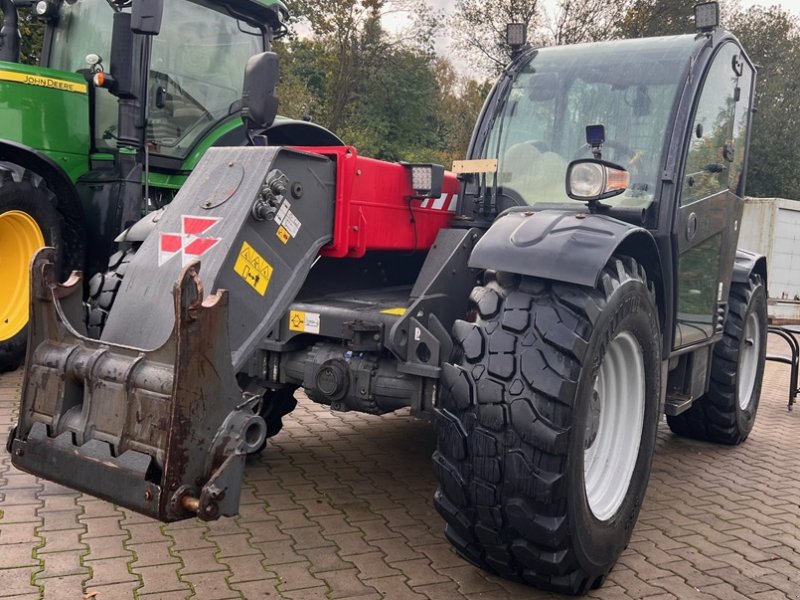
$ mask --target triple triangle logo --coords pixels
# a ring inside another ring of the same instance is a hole
[[[199,258],[218,243],[221,238],[209,237],[203,235],[223,219],[219,218],[183,215],[181,233],[160,233],[159,250],[159,266],[162,266],[176,255],[181,254],[183,267]]]

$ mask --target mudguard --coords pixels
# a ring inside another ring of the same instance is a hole
[[[762,279],[766,290],[767,287],[767,261],[765,256],[742,249],[737,249],[734,262],[732,278],[732,282],[742,283],[746,283],[753,272],[758,273]]]
[[[468,263],[471,268],[499,270],[595,288],[599,274],[614,252],[625,242],[642,244],[641,252],[657,256],[656,244],[649,231],[604,215],[556,210],[514,210],[500,216],[475,246]]]

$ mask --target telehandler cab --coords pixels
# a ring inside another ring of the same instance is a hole
[[[439,485],[433,501],[446,522],[446,534],[462,557],[492,572],[554,591],[578,594],[601,585],[630,539],[647,487],[660,414],[678,434],[729,444],[742,443],[753,426],[761,388],[766,338],[766,266],[763,258],[737,248],[756,72],[737,40],[707,17],[714,4],[699,6],[699,34],[538,49],[521,46],[489,97],[476,126],[466,162],[455,165],[460,177],[431,165],[399,165],[363,158],[351,146],[210,148],[168,208],[135,226],[149,233],[127,262],[99,340],[85,336],[80,273],[60,284],[54,251],[40,250],[32,264],[32,317],[19,420],[7,443],[16,467],[167,521],[197,516],[205,520],[236,513],[246,454],[258,451],[293,407],[296,388],[335,410],[383,414],[403,407],[433,417],[438,444],[433,460]],[[242,107],[252,138],[258,142],[276,114],[268,92],[275,83],[274,57],[267,53],[249,60]]]

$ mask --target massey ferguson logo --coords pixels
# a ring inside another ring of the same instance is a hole
[[[181,233],[160,233],[159,266],[163,265],[175,256],[180,254],[183,267],[199,258],[219,242],[220,238],[204,236],[205,233],[223,219],[218,218],[187,216],[183,216]]]

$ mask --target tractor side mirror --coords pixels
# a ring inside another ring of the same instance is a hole
[[[277,114],[278,100],[275,94],[275,89],[280,78],[278,55],[272,52],[265,52],[251,57],[248,61],[245,70],[242,99],[242,118],[248,131],[268,128],[274,121]]]
[[[134,33],[154,36],[159,35],[160,31],[163,13],[163,0],[133,0],[132,8],[131,29]]]

